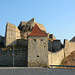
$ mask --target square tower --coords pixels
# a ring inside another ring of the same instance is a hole
[[[9,46],[13,45],[13,41],[15,44],[17,39],[21,39],[20,32],[18,28],[14,25],[10,23],[7,23],[6,27],[5,38],[5,46]]]
[[[41,30],[40,29],[36,24],[35,25],[32,31],[29,35],[28,40],[28,67],[47,67],[48,65],[48,41],[47,34],[45,33]]]

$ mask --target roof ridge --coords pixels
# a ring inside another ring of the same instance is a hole
[[[48,36],[46,35],[48,34],[44,33],[43,32],[37,25],[36,23],[32,31],[29,35],[30,36]]]

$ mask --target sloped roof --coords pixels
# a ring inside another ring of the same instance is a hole
[[[47,34],[42,31],[37,25],[36,23],[32,31],[29,35],[30,36],[47,36]]]
[[[75,36],[69,41],[71,42],[75,42]]]

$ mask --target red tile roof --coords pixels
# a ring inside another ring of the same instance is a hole
[[[41,30],[40,29],[37,25],[36,23],[32,31],[29,35],[30,36],[46,36],[48,35]]]

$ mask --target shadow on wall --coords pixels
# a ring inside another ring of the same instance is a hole
[[[53,40],[53,41],[52,43],[49,39],[48,44],[48,51],[52,52],[56,52],[62,50],[60,49],[64,48],[64,45],[62,44],[60,40]]]
[[[14,46],[12,45],[23,46],[28,46],[28,40],[26,39],[18,39],[14,41],[10,44],[7,46]]]
[[[71,54],[71,51],[72,53],[75,49],[75,42],[69,42],[68,40],[64,40],[64,45],[62,49],[59,50],[61,51],[53,52],[48,51],[49,61],[49,65],[60,65],[63,59],[69,55]]]
[[[27,67],[27,62],[28,58],[27,60],[28,54],[28,50],[24,49],[15,49],[14,52],[14,66],[17,67]],[[9,49],[6,51],[4,51],[0,49],[0,67],[12,67],[13,65],[13,50],[9,50]]]

